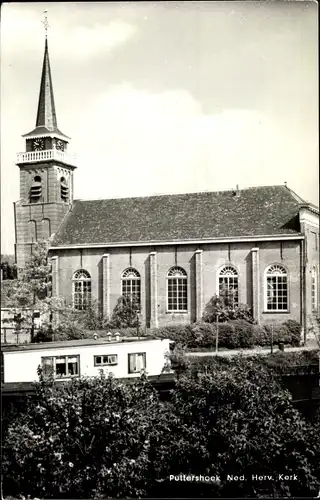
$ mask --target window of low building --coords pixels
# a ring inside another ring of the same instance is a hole
[[[115,354],[111,354],[113,355],[98,355],[94,356],[94,365],[97,366],[101,366],[114,365],[118,364],[118,356]]]
[[[42,357],[42,367],[45,374],[53,373],[54,377],[57,379],[61,379],[75,377],[79,377],[80,373],[80,355],[70,355],[68,356],[58,356]]]
[[[143,353],[132,353],[128,354],[128,370],[129,374],[134,373],[140,373],[141,371],[146,369],[146,354],[145,352]]]

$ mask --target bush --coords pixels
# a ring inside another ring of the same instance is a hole
[[[171,474],[220,475],[221,483],[194,482],[192,491],[188,482],[180,482],[177,497],[189,497],[191,491],[194,497],[211,498],[271,498],[317,496],[319,485],[320,418],[315,416],[312,426],[293,408],[289,392],[280,386],[279,379],[266,364],[262,356],[251,357],[237,356],[230,359],[219,357],[201,358],[197,366],[184,357],[183,351],[176,349],[172,356],[180,370],[171,401],[164,403],[143,377],[129,385],[113,379],[103,377],[72,380],[60,386],[56,385],[39,370],[40,383],[35,384],[36,396],[20,415],[10,419],[3,442],[2,467],[4,496],[47,498],[116,498],[173,497]],[[252,474],[263,475],[266,471],[275,477],[275,481],[227,481],[226,474],[244,475],[249,478]],[[284,482],[278,479],[279,473],[296,474],[300,480]]]
[[[239,319],[239,320],[230,321],[229,324],[233,327],[234,331],[234,335],[237,343],[239,347],[246,348],[251,348],[255,346],[255,338],[253,334],[253,325],[244,320]]]
[[[277,352],[260,359],[263,363],[277,373],[302,372],[308,372],[309,367],[314,366],[317,370],[319,361],[319,350],[313,350],[311,351],[285,352]]]
[[[265,347],[271,345],[272,331],[270,326],[255,325],[242,319],[228,321],[223,323],[219,323],[218,344],[219,348],[233,349],[250,348],[257,346]],[[150,330],[147,335],[153,338],[168,338],[189,349],[215,348],[216,342],[216,323],[198,322],[190,325],[179,325],[162,327]],[[299,345],[300,339],[300,330],[297,329],[297,322],[292,322],[290,331],[287,324],[273,325],[273,344],[276,345],[282,342],[286,344],[295,346]]]
[[[216,295],[211,298],[205,308],[203,315],[203,321],[210,323],[216,322],[217,316],[219,322],[225,322],[229,320],[234,320],[241,319],[246,321],[250,323],[254,323],[254,321],[251,308],[245,304],[241,304],[235,305],[235,301],[236,299],[234,291],[229,289],[221,290],[219,295]]]
[[[264,347],[269,346],[271,342],[270,341],[271,338],[264,326],[260,325],[252,325],[252,334],[254,338],[255,345],[257,346]]]
[[[40,383],[36,383],[36,395],[25,413],[10,423],[7,431],[3,448],[3,484],[4,494],[26,495],[48,498],[127,498],[147,496],[147,492],[154,481],[150,459],[150,447],[154,447],[159,435],[165,437],[167,424],[171,420],[165,416],[165,412],[156,392],[143,378],[129,385],[123,384],[111,378],[77,379],[58,387],[47,381],[40,375]]]
[[[273,334],[273,344],[276,345],[282,343],[289,345],[296,346],[300,345],[301,336],[300,327],[298,331],[296,325],[299,325],[291,320],[293,324],[289,323],[289,327],[290,325],[292,329],[291,331],[288,326],[288,322],[283,323],[279,325],[277,324],[272,326],[268,325],[265,325],[265,329],[269,338],[269,344],[271,343],[271,339]]]
[[[320,476],[319,463],[320,436],[314,428],[293,408],[288,391],[284,390],[268,368],[262,365],[258,358],[250,359],[240,356],[227,360],[221,361],[215,357],[199,370],[195,366],[178,380],[173,396],[173,405],[179,416],[187,447],[178,433],[173,431],[170,436],[173,444],[179,442],[179,447],[176,452],[173,447],[171,456],[175,458],[176,468],[180,471],[191,471],[195,474],[203,474],[206,470],[221,477],[220,489],[218,493],[212,488],[210,497],[231,498],[253,497],[258,498],[299,496],[311,492],[318,493]],[[274,481],[253,482],[249,480],[245,481],[227,481],[226,474],[243,475],[249,479],[252,474],[263,475],[267,469]],[[282,482],[278,474],[283,471],[287,474],[297,474],[299,481]]]
[[[151,329],[147,332],[147,336],[151,338],[168,338],[174,341],[182,346],[191,347],[197,345],[196,338],[191,325],[171,325],[173,326],[168,326],[157,328]]]
[[[301,341],[301,327],[300,323],[299,323],[294,320],[289,319],[283,324],[289,331],[291,334],[291,344],[294,345],[299,346]]]
[[[190,326],[190,330],[192,333],[192,339],[189,340],[188,347],[191,348],[206,348],[215,346],[216,332],[216,328],[215,324],[211,324],[202,322],[198,322]]]

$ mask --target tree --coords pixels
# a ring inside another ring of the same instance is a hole
[[[203,321],[210,323],[214,322],[218,319],[219,322],[224,322],[232,320],[242,319],[254,324],[254,321],[251,308],[245,304],[237,304],[235,298],[235,291],[228,288],[224,287],[219,294],[212,297],[205,308],[203,316]]]
[[[320,421],[315,419],[311,426],[293,407],[289,393],[279,385],[271,370],[257,359],[215,357],[205,363],[188,365],[179,351],[177,361],[184,370],[177,381],[171,401],[161,402],[144,377],[128,385],[106,377],[73,380],[60,385],[54,384],[51,374],[44,376],[41,370],[35,398],[19,418],[9,419],[3,446],[4,493],[56,498],[175,497],[237,497],[312,496],[318,492],[320,477],[319,462],[320,456]],[[193,474],[197,476],[219,476],[219,480],[174,483],[168,478],[183,474]],[[267,481],[252,481],[252,475],[270,475],[275,479]],[[245,476],[245,481],[227,481],[227,474]],[[279,479],[279,474],[297,475],[298,480],[288,481]]]
[[[16,265],[15,263],[11,263],[11,258],[10,260],[5,258],[6,257],[1,256],[1,262],[2,280],[12,280],[17,278],[17,270]]]
[[[220,495],[224,497],[295,496],[308,496],[318,492],[320,477],[319,463],[320,455],[320,438],[319,429],[313,428],[292,405],[289,393],[280,386],[270,369],[263,367],[258,359],[248,359],[240,357],[230,360],[223,358],[214,358],[200,368],[196,364],[180,378],[173,395],[173,405],[178,423],[177,431],[171,430],[171,443],[181,442],[179,448],[172,444],[171,457],[175,464],[179,464],[174,470],[191,471],[195,474],[219,475],[221,479],[219,487],[212,485],[211,496]],[[252,475],[270,475],[275,479],[271,481],[253,481]],[[245,481],[227,481],[227,474],[240,476],[245,475]],[[278,474],[297,475],[298,480],[282,481]],[[185,448],[182,443],[189,443]]]
[[[133,296],[121,296],[118,301],[115,307],[110,321],[108,325],[111,328],[121,328],[134,327],[139,328],[139,317],[140,305],[137,297]]]
[[[36,385],[36,395],[25,413],[10,423],[6,436],[3,450],[4,494],[18,494],[56,498],[138,497],[146,496],[151,484],[154,480],[149,456],[151,436],[157,436],[163,432],[168,425],[165,419],[161,417],[163,404],[159,400],[156,392],[149,385],[144,377],[130,385],[126,385],[110,377],[88,378],[74,380],[61,386],[55,385],[51,376],[45,376],[39,368],[40,381]]]
[[[93,302],[88,310],[82,311],[77,311],[66,305],[64,297],[51,297],[51,265],[48,261],[48,242],[42,241],[33,244],[32,253],[24,268],[20,270],[19,278],[10,282],[10,287],[7,288],[7,297],[6,305],[12,308],[15,316],[21,318],[17,325],[20,329],[23,328],[34,330],[33,314],[26,314],[22,309],[39,309],[43,318],[41,329],[36,334],[33,340],[38,341],[64,340],[82,338],[85,336],[85,329],[98,329],[103,327],[104,323],[98,311],[97,305]],[[52,325],[51,319],[54,314],[57,314],[59,318],[58,324]]]
[[[32,253],[24,269],[21,269],[18,278],[10,281],[10,286],[6,287],[6,306],[11,308],[14,317],[19,319],[16,323],[18,330],[22,328],[31,329],[31,338],[33,341],[34,327],[34,315],[32,311],[27,313],[26,310],[44,309],[48,310],[48,303],[43,302],[43,299],[47,298],[49,294],[51,285],[50,281],[51,267],[47,260],[48,250],[48,243],[44,240],[33,245]]]
[[[36,242],[33,246],[32,253],[26,264],[25,268],[20,270],[19,278],[15,280],[12,280],[11,286],[7,293],[8,294],[7,301],[9,307],[24,308],[33,307],[42,299],[48,295],[48,291],[50,288],[50,284],[51,266],[48,262],[47,258],[48,252],[48,244],[46,241]]]

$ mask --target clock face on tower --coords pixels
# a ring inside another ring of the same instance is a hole
[[[56,149],[63,151],[64,151],[64,145],[63,141],[59,140],[57,140],[56,145]]]
[[[34,139],[33,143],[33,147],[34,151],[39,151],[44,149],[44,140],[41,138],[37,139]]]

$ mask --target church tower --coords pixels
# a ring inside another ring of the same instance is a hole
[[[23,268],[32,251],[32,246],[35,242],[48,239],[56,232],[64,218],[70,209],[73,201],[73,173],[75,169],[75,158],[68,153],[69,138],[58,129],[49,57],[47,34],[48,23],[46,17],[44,22],[46,35],[36,123],[35,129],[24,135],[25,141],[25,152],[18,153],[16,163],[20,170],[20,200],[14,204],[15,210],[15,230],[16,242],[15,246],[16,260],[18,268]]]

